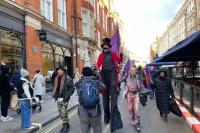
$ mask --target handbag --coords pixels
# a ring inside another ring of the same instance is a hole
[[[169,103],[169,108],[170,112],[171,112],[177,116],[180,117],[182,117],[182,113],[175,100],[174,99],[170,98]]]
[[[18,104],[18,97],[16,93],[12,93],[11,95],[10,106],[12,108],[16,108]]]

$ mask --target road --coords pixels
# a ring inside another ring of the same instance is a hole
[[[187,124],[184,119],[180,118],[178,118],[172,114],[169,115],[169,121],[168,123],[162,122],[164,121],[160,118],[159,113],[156,108],[155,100],[148,100],[147,106],[145,107],[141,107],[141,119],[142,133],[191,133],[193,132],[191,128]],[[122,116],[124,127],[122,130],[118,131],[118,133],[137,133],[134,127],[130,125],[129,121],[130,121],[128,113],[126,101],[122,100],[119,100],[119,108]],[[79,133],[80,131],[80,126],[78,117],[77,112],[77,108],[69,113],[71,129],[70,128],[70,133]],[[57,120],[48,125],[37,132],[38,133],[58,133],[62,126],[61,121],[62,120],[58,119]],[[103,124],[103,133],[110,133],[109,127],[107,124],[107,126]]]

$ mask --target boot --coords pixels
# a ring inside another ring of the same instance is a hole
[[[110,120],[110,117],[109,117],[105,115],[104,116],[104,122],[105,124],[109,124]]]
[[[167,115],[168,114],[163,114],[163,118],[164,122],[168,122]]]
[[[160,116],[163,117],[163,115],[160,111]]]
[[[63,126],[61,130],[60,129],[60,133],[68,133],[70,129],[70,125],[67,123],[63,123]]]
[[[141,129],[140,124],[136,124],[138,125],[135,125],[135,128],[137,132],[141,132]]]

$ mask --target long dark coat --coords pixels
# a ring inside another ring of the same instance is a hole
[[[162,78],[159,77],[156,83],[156,89],[155,93],[156,97],[156,101],[157,107],[161,113],[165,114],[169,113],[169,104],[170,96],[174,97],[174,92],[172,87],[171,80],[167,78],[166,77]]]

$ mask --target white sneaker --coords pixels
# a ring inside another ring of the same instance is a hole
[[[3,116],[2,115],[0,119],[3,121],[4,121],[6,117]]]
[[[13,118],[9,116],[5,117],[1,120],[3,121],[4,121],[4,122],[13,120],[15,118]]]
[[[34,126],[32,126],[28,128],[23,128],[25,129],[29,129],[29,130],[34,128]]]
[[[12,120],[15,118],[8,116],[7,115],[7,119]]]

